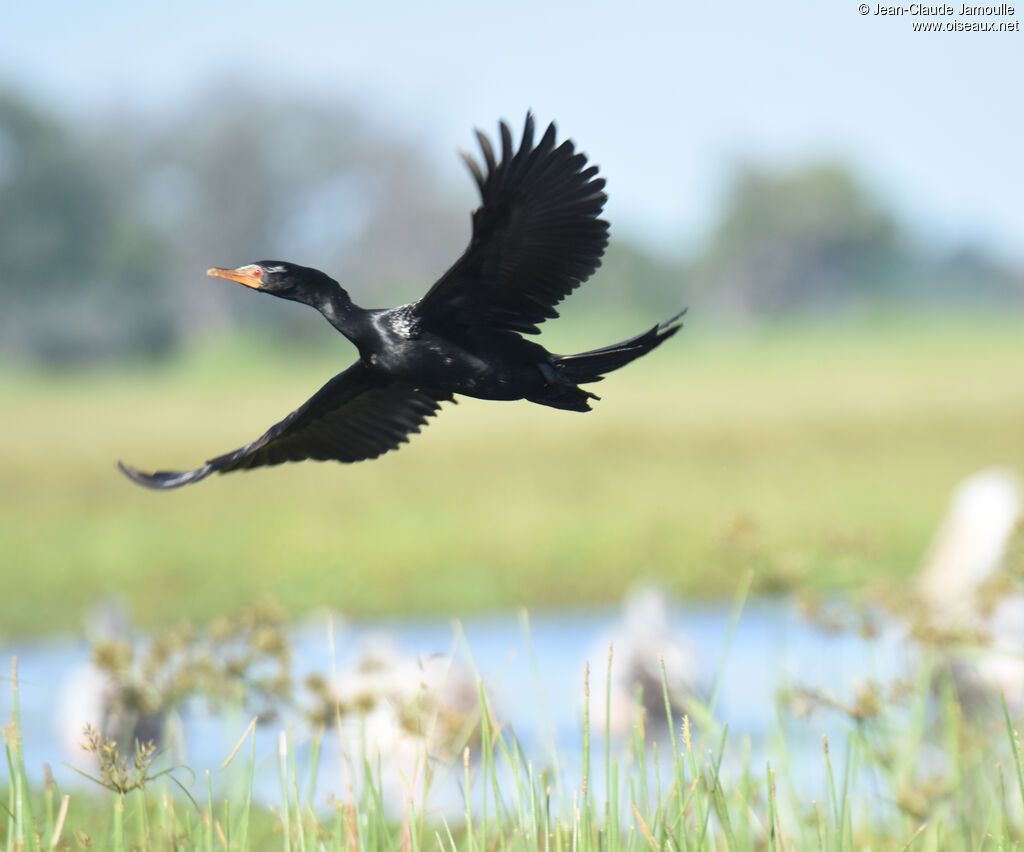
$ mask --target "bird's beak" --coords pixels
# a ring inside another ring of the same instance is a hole
[[[219,277],[234,281],[254,289],[261,289],[261,281],[262,269],[256,265],[248,265],[233,269],[213,268],[207,269],[207,275],[213,277]]]

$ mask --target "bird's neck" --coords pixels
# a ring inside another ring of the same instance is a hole
[[[317,308],[334,327],[348,338],[356,343],[367,323],[366,310],[354,304],[346,291],[339,286],[335,286],[320,301]]]

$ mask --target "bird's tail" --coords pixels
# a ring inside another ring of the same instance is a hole
[[[555,364],[565,377],[576,384],[582,384],[600,381],[607,373],[614,371],[651,351],[673,335],[682,327],[681,318],[686,313],[685,309],[673,317],[632,338],[598,349],[571,355],[559,356]]]

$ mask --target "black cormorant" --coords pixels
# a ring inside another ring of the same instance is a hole
[[[472,214],[472,236],[467,250],[420,300],[385,311],[359,308],[337,282],[319,270],[280,261],[262,261],[233,269],[210,268],[208,274],[314,307],[358,348],[359,359],[328,382],[307,402],[254,441],[233,452],[212,459],[193,471],[145,474],[120,461],[119,468],[135,482],[153,489],[170,489],[201,480],[207,475],[307,459],[353,462],[376,457],[405,443],[454,394],[494,400],[526,400],[566,410],[587,411],[594,394],[580,388],[650,351],[678,331],[680,314],[628,340],[580,354],[556,355],[521,334],[538,332],[539,322],[558,316],[555,305],[596,271],[608,240],[608,223],[600,218],[605,199],[604,180],[568,140],[556,145],[556,129],[552,123],[535,146],[533,116],[528,114],[517,151],[508,124],[500,123],[501,160],[486,136],[477,131],[485,168],[467,154],[462,154],[479,188],[483,204]]]

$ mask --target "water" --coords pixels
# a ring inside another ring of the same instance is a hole
[[[457,665],[467,671],[475,667],[486,686],[494,716],[509,726],[536,768],[558,762],[568,784],[577,784],[582,762],[582,721],[584,666],[589,661],[593,713],[603,710],[608,642],[618,634],[616,661],[628,640],[619,609],[531,613],[528,637],[519,614],[509,613],[468,618],[461,623],[465,642],[451,622],[421,619],[388,619],[369,622],[330,619],[335,651],[332,659],[328,617],[319,615],[294,628],[296,681],[308,673],[351,672],[371,638],[385,636],[397,655],[416,661],[454,652]],[[733,630],[728,602],[671,606],[666,631],[685,637],[695,661],[697,690],[707,699],[716,689],[715,718],[729,724],[729,744],[751,743],[756,759],[771,758],[772,734],[778,730],[777,697],[779,689],[797,684],[828,692],[849,702],[857,686],[871,678],[884,683],[906,675],[914,664],[896,628],[869,642],[851,633],[829,633],[805,622],[790,602],[763,598],[748,602]],[[0,655],[18,657],[23,746],[29,776],[41,778],[43,762],[49,763],[63,789],[83,782],[63,763],[89,764],[73,744],[81,740],[79,731],[60,730],[67,703],[82,700],[66,696],[68,682],[89,660],[89,648],[83,640],[68,637],[31,642],[16,642],[0,645]],[[238,713],[212,717],[198,702],[182,716],[184,752],[179,760],[197,773],[196,786],[205,792],[204,770],[210,769],[217,784],[220,767],[250,720]],[[280,796],[276,772],[278,733],[289,723],[301,767],[312,733],[297,717],[257,729],[258,795],[270,800]],[[811,718],[797,735],[796,763],[819,764],[822,733],[841,743],[847,726],[840,715]],[[336,737],[329,734],[324,746],[317,797],[342,794],[346,780]],[[435,798],[458,800],[457,779],[462,771],[460,761],[446,789],[442,783]],[[594,725],[592,754],[603,758],[603,722]],[[0,713],[9,716],[11,697],[6,689],[0,699]],[[625,745],[616,738],[615,754],[625,753]],[[649,657],[656,657],[659,647],[650,647]],[[808,783],[818,783],[808,769]]]

